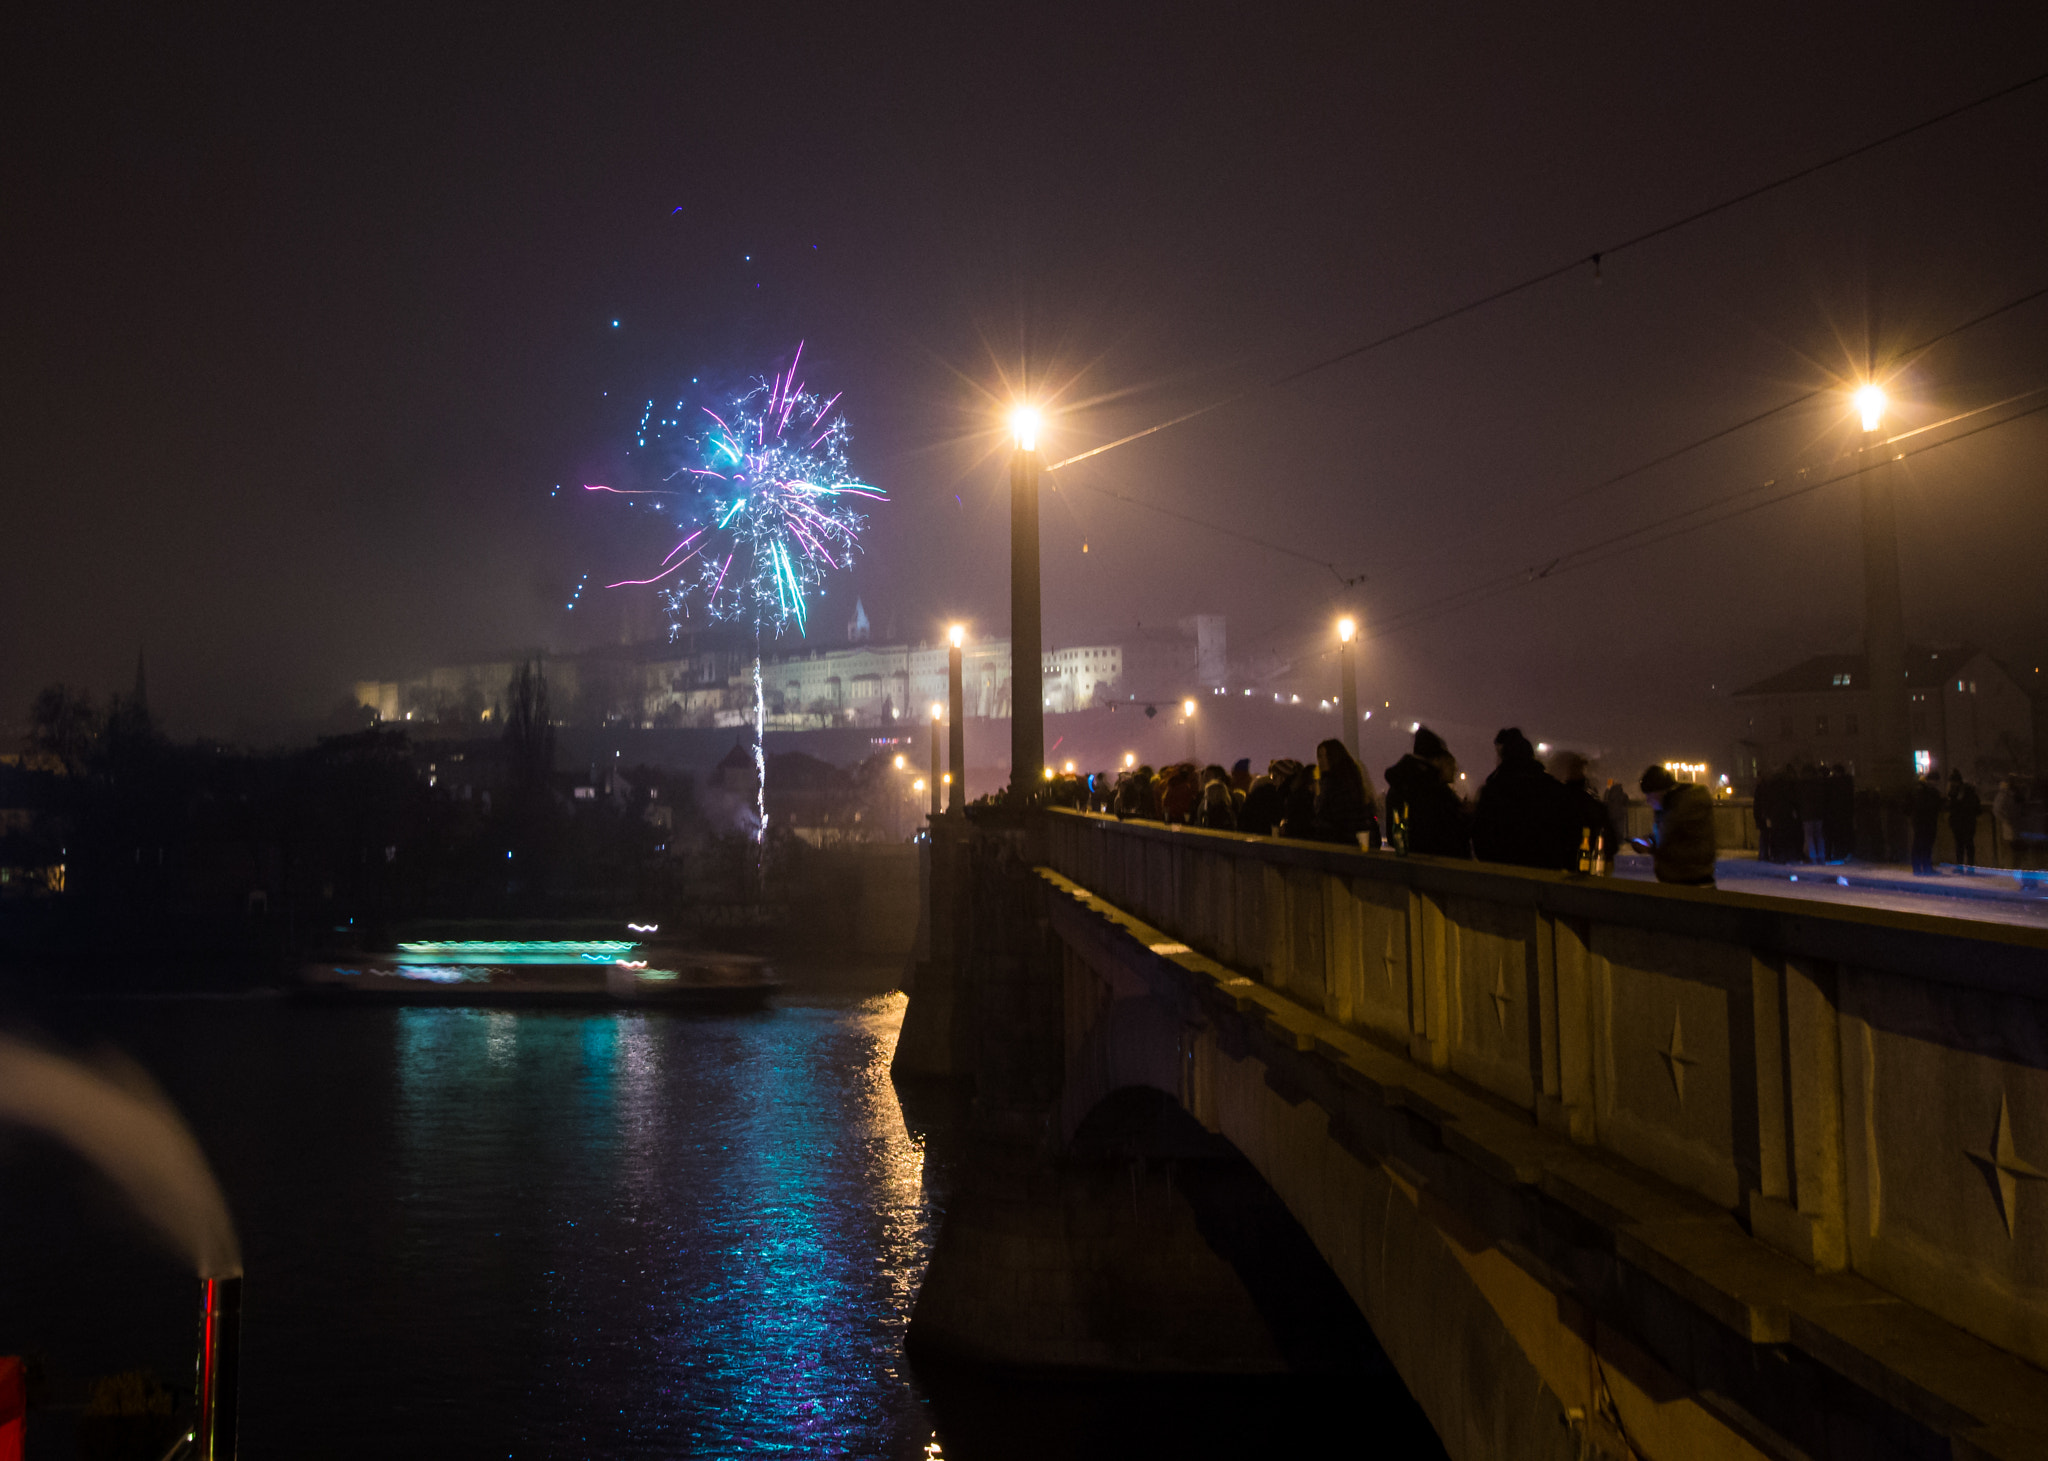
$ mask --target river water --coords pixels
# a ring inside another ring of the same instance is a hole
[[[945,1201],[957,1114],[942,1097],[900,1097],[888,1074],[904,996],[802,996],[763,1014],[705,1019],[640,1014],[305,1008],[271,998],[100,1001],[37,1011],[34,1027],[78,1049],[105,1043],[137,1059],[182,1107],[219,1172],[242,1233],[247,1272],[241,1454],[247,1458],[390,1457],[606,1458],[757,1455],[987,1458],[1060,1455],[1224,1455],[1321,1450],[1315,1438],[1388,1408],[1401,1414],[1379,1455],[1430,1454],[1405,1395],[1331,1390],[1328,1381],[1076,1386],[921,1382],[903,1359],[902,1336]],[[32,1417],[30,1457],[70,1457],[68,1413],[87,1377],[147,1366],[171,1383],[189,1383],[196,1285],[95,1176],[41,1140],[0,1132],[0,1351],[35,1354],[55,1408]]]

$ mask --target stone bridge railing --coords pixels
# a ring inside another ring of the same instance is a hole
[[[1758,1239],[1824,1273],[1846,1270],[2037,1366],[2048,1366],[2048,932],[1858,908],[1379,854],[1056,811],[1045,818],[1045,863],[1068,879],[1221,964],[1581,1145],[1597,1149],[1728,1210]]]

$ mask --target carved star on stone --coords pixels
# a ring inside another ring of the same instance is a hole
[[[1500,1029],[1504,1035],[1508,1005],[1513,1002],[1513,997],[1508,991],[1505,979],[1505,959],[1497,961],[1495,987],[1489,996],[1496,1008],[1497,1018]]]
[[[1993,1188],[2009,1238],[2015,1237],[2015,1216],[2017,1192],[2020,1181],[2048,1181],[2048,1173],[2019,1158],[2013,1133],[2013,1124],[2006,1095],[2001,1091],[2001,1103],[1994,1135],[1988,1152],[1969,1151],[1965,1153],[1983,1172]]]
[[[1675,1010],[1673,1026],[1667,1048],[1658,1051],[1668,1067],[1677,1097],[1682,1104],[1684,1097],[1685,1072],[1687,1067],[1701,1063],[1695,1058],[1684,1053],[1681,1014]]]

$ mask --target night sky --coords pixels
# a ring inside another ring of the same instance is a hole
[[[124,689],[146,649],[152,699],[174,734],[265,738],[312,725],[354,682],[450,658],[615,635],[617,602],[571,589],[660,560],[653,524],[571,490],[619,471],[641,405],[690,379],[777,369],[802,339],[812,387],[846,392],[855,464],[896,498],[871,523],[868,555],[814,618],[829,643],[861,596],[879,636],[922,638],[952,614],[1007,629],[1001,405],[1020,380],[1067,403],[1044,443],[1051,460],[1197,408],[2048,69],[2048,10],[2035,6],[1599,8],[1100,7],[671,7],[646,20],[470,9],[14,14],[4,32],[4,517],[0,517],[0,726],[49,680]],[[1609,744],[1688,736],[1717,691],[1859,640],[1856,487],[1845,485],[1465,604],[1438,602],[1692,506],[1829,462],[1850,437],[1834,394],[1613,488],[1595,483],[1859,368],[1873,318],[1882,354],[2048,286],[2048,85],[2037,86],[1541,287],[1061,472],[1044,505],[1047,643],[1113,642],[1134,624],[1226,613],[1233,650],[1314,667],[1345,578],[1368,630],[1364,691],[1422,714]],[[1908,637],[1981,642],[2027,670],[2048,646],[2048,413],[1912,458],[1900,482]],[[2048,385],[2048,298],[1954,336],[1895,382],[1900,426],[1923,425]],[[1110,499],[1099,488],[1164,505],[1333,563],[1335,571]]]

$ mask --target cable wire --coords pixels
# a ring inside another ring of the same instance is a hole
[[[1247,387],[1176,417],[1055,463],[1055,469],[1072,465],[1209,413],[1264,390],[1278,388],[1514,296],[1591,265],[1597,277],[1605,259],[1681,229],[2048,81],[2046,70],[1848,150],[1696,210],[1684,216],[1523,279],[1419,321],[1413,322],[1269,381]]]

